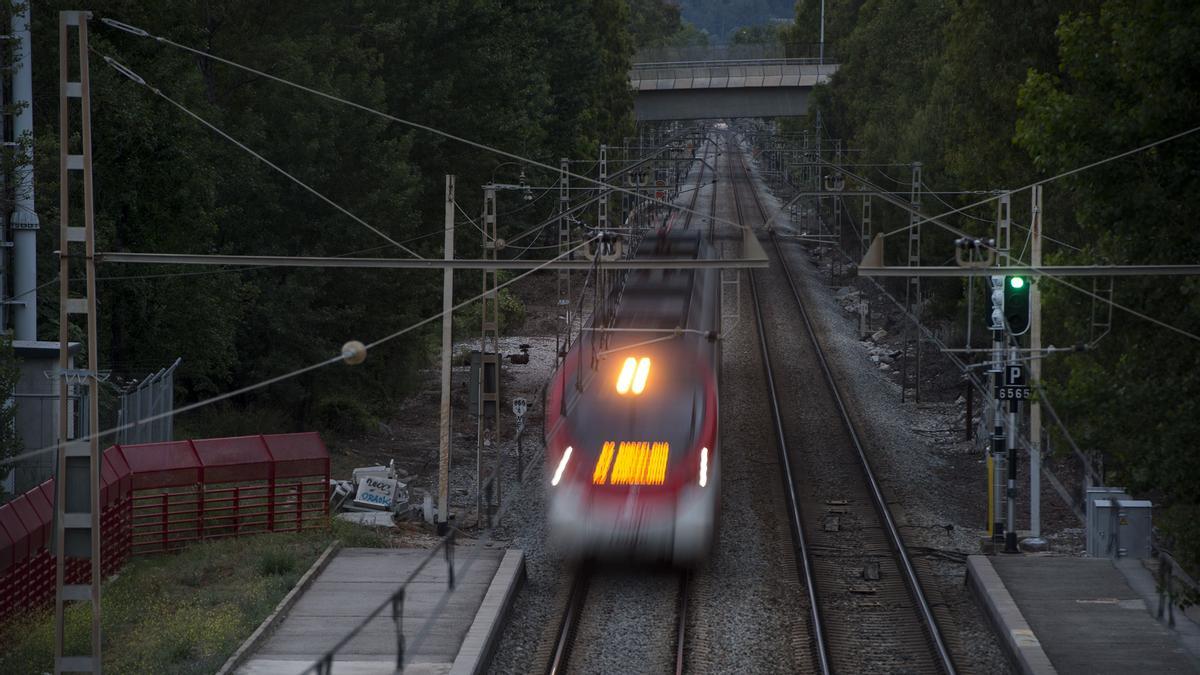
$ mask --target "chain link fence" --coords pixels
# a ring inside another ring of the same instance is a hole
[[[174,373],[182,361],[178,358],[169,367],[161,369],[119,395],[117,443],[121,445],[168,441],[173,438],[173,416],[169,414],[174,408]]]

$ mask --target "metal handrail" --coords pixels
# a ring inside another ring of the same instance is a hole
[[[708,67],[754,65],[802,65],[825,66],[839,66],[837,62],[827,59],[823,60],[816,58],[803,57],[799,58],[742,59],[720,60],[680,61],[650,62],[632,64],[631,70],[635,71],[663,68],[692,67]]]

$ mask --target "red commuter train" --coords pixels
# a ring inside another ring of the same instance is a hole
[[[714,541],[719,503],[720,454],[718,439],[718,387],[720,360],[720,274],[718,269],[691,268],[671,270],[631,270],[608,301],[615,306],[609,332],[586,330],[570,349],[546,393],[546,477],[549,483],[548,518],[551,540],[568,558],[633,558],[670,561],[682,565],[694,564],[706,557]],[[713,248],[695,228],[644,237],[635,256],[689,260],[716,258]]]

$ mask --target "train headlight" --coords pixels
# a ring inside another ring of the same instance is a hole
[[[572,453],[572,446],[567,446],[557,467],[551,482],[552,486],[557,486],[561,480],[563,474]]]
[[[625,395],[631,391],[635,395],[640,395],[644,390],[648,379],[651,363],[649,358],[643,356],[640,360],[633,357],[625,358],[616,382],[616,390],[618,394]]]
[[[708,473],[708,458],[709,448],[703,447],[701,453],[700,458],[699,487],[705,487],[707,483]]]
[[[643,391],[646,385],[651,363],[649,358],[642,357],[639,362],[633,379],[632,390],[635,395],[640,395]]]

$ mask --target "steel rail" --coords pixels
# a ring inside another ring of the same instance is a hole
[[[690,589],[690,572],[685,570],[681,573],[678,593],[677,612],[676,647],[675,654],[675,675],[683,675],[684,671],[685,657],[684,644],[685,646],[688,597]]]
[[[749,281],[764,368],[781,469],[784,491],[787,500],[789,521],[792,527],[793,541],[803,583],[809,600],[811,629],[820,672],[824,675],[829,675],[832,671],[820,605],[817,598],[812,559],[804,529],[797,497],[796,483],[793,474],[773,370],[771,365],[765,327],[760,309],[755,273],[751,271]],[[741,202],[738,196],[737,186],[731,163],[730,174],[735,207],[739,222],[743,221]],[[749,177],[743,165],[743,174]]]
[[[584,610],[593,571],[588,565],[584,565],[577,571],[556,636],[554,650],[546,671],[547,675],[558,675],[567,671],[577,630]],[[677,602],[677,620],[674,635],[674,671],[676,675],[682,675],[684,671],[687,616],[687,609],[691,584],[691,573],[685,570],[680,573]]]
[[[826,382],[861,464],[876,510],[884,524],[895,555],[901,565],[909,592],[917,606],[943,671],[949,675],[953,675],[957,671],[899,531],[896,526],[868,459],[854,424],[850,416],[817,336],[811,319],[805,308],[793,275],[786,262],[778,240],[771,234],[771,238],[792,294]],[[765,218],[765,214],[755,190],[753,195],[761,216]]]
[[[550,663],[546,671],[548,675],[555,675],[565,672],[575,631],[578,625],[586,598],[591,571],[585,567],[581,567],[576,575],[555,643],[555,649]]]
[[[685,652],[687,617],[687,610],[691,585],[691,573],[685,569],[680,576],[677,604],[677,623],[675,635],[675,675],[683,675],[685,668]],[[700,188],[704,186],[703,182],[706,163],[701,163],[699,172],[696,179],[697,187],[693,192],[683,228],[684,230],[691,228],[695,206],[699,199]],[[715,200],[716,188],[714,188],[711,200],[708,220],[710,224],[715,213]],[[714,180],[718,177],[715,164],[719,161],[719,148],[712,168]]]

